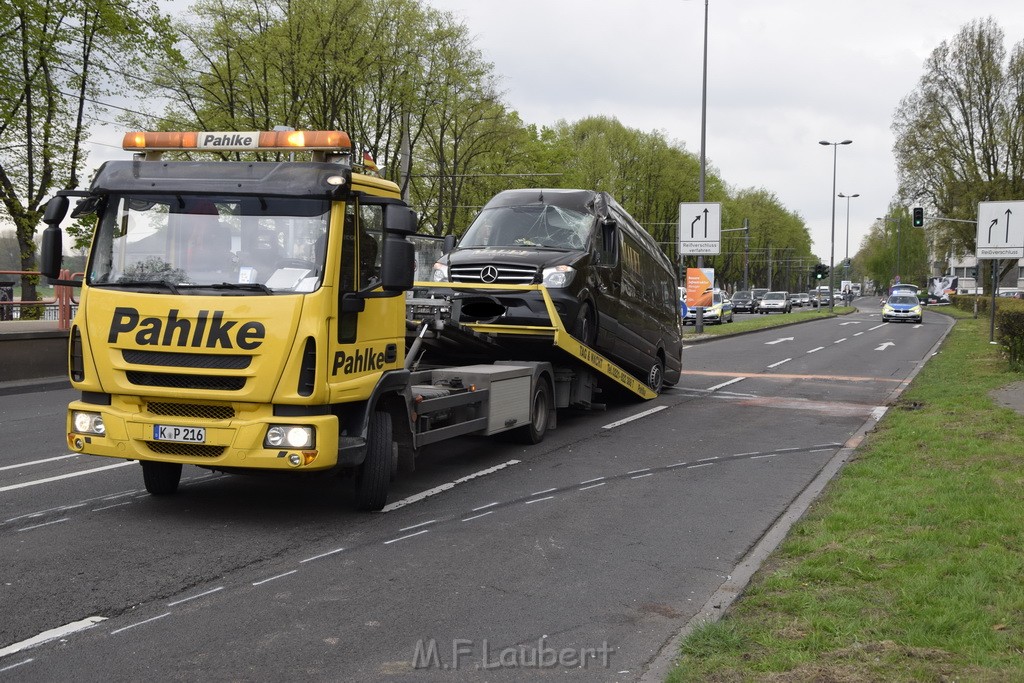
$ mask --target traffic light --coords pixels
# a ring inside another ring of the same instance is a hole
[[[912,211],[912,223],[913,227],[924,227],[924,216],[922,207],[914,207]]]
[[[827,274],[827,267],[823,264],[819,263],[815,265],[814,270],[815,278],[819,280],[823,279]]]

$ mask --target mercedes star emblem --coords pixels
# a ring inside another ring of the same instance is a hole
[[[490,284],[496,282],[499,276],[498,269],[492,265],[488,265],[481,269],[481,273],[480,277],[482,282]]]

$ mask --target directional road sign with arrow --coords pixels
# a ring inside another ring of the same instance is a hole
[[[721,253],[721,203],[680,203],[679,232],[679,254],[708,255],[716,255]]]
[[[976,256],[980,259],[1024,258],[1024,201],[1003,201],[999,202],[980,202],[978,207],[977,240]]]

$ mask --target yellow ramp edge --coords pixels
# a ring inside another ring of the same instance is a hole
[[[508,292],[513,291],[539,291],[543,298],[551,326],[501,325],[477,323],[459,323],[465,327],[481,333],[499,336],[512,336],[551,337],[553,345],[639,397],[647,400],[656,398],[657,394],[644,383],[592,348],[585,345],[569,333],[565,328],[544,285],[515,285],[417,282],[413,285],[415,290]]]

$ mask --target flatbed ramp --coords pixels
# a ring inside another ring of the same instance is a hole
[[[640,380],[570,334],[565,328],[544,285],[501,285],[416,282],[413,290],[419,295],[407,301],[407,368],[425,362],[431,365],[462,364],[469,362],[487,363],[501,360],[516,361],[549,361],[556,366],[584,366],[616,385],[643,399],[653,399],[658,395]],[[504,325],[485,323],[458,323],[451,318],[458,317],[459,293],[498,293],[511,291],[539,291],[545,304],[550,325],[546,326]]]

